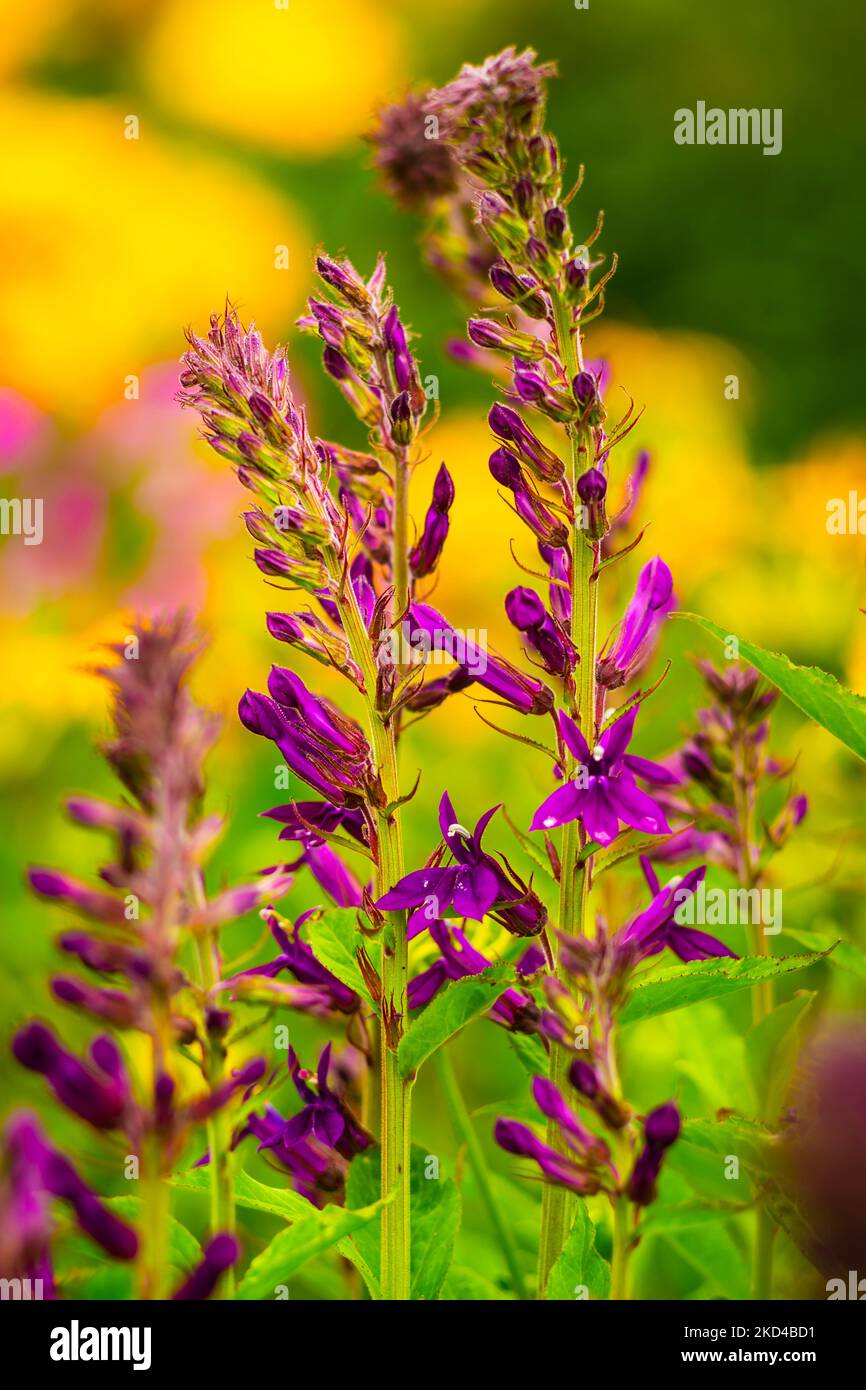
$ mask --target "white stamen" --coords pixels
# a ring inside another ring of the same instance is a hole
[[[471,839],[471,832],[459,823],[455,822],[448,827],[447,838],[451,837],[455,834],[460,834],[469,839]]]

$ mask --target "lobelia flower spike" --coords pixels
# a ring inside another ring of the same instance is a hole
[[[34,1021],[20,1029],[12,1044],[20,1064],[44,1076],[58,1101],[89,1126],[108,1135],[119,1134],[141,1165],[143,1218],[139,1267],[141,1292],[148,1298],[164,1296],[171,1174],[193,1133],[205,1124],[214,1161],[213,1234],[228,1237],[234,1225],[233,1187],[229,1165],[230,1113],[240,1095],[263,1078],[265,1063],[255,1058],[232,1074],[225,1069],[232,1018],[217,1006],[213,987],[220,974],[218,935],[221,926],[287,891],[292,879],[278,870],[253,883],[207,896],[201,863],[222,826],[219,818],[202,816],[203,762],[217,733],[217,721],[195,704],[188,690],[189,670],[202,645],[186,617],[136,625],[125,643],[111,649],[120,659],[100,672],[111,684],[113,733],[102,749],[128,799],[117,805],[82,796],[71,799],[68,810],[80,825],[109,832],[115,843],[115,858],[99,872],[104,887],[96,890],[56,870],[32,869],[31,885],[45,898],[68,907],[90,922],[60,936],[59,947],[97,978],[95,985],[68,974],[53,980],[54,997],[117,1030],[144,1033],[151,1053],[151,1076],[143,1093],[136,1093],[115,1038],[103,1033],[94,1039],[84,1060],[65,1048],[47,1026]],[[200,1094],[180,1095],[178,1088],[178,1047],[198,1059],[205,1085]],[[189,982],[179,960],[186,943],[194,943],[201,965],[200,983]],[[69,1199],[96,1210],[69,1178]]]
[[[454,81],[428,94],[423,107],[436,121],[459,169],[475,188],[477,223],[497,254],[488,279],[499,303],[473,314],[467,327],[472,353],[488,364],[497,358],[503,399],[492,406],[488,419],[496,444],[488,465],[508,504],[531,533],[550,577],[548,603],[523,582],[506,597],[506,612],[534,662],[552,678],[558,744],[555,772],[562,784],[542,801],[530,829],[543,832],[559,888],[556,974],[545,981],[550,1009],[540,1014],[539,1029],[551,1046],[545,1145],[517,1126],[501,1131],[504,1145],[546,1164],[575,1166],[562,1116],[550,1099],[564,1087],[571,1029],[583,1025],[580,984],[569,968],[582,955],[596,851],[617,842],[625,828],[644,839],[669,836],[678,772],[628,751],[640,702],[649,692],[627,695],[619,715],[605,709],[607,695],[632,683],[652,655],[664,618],[674,605],[672,575],[659,556],[645,565],[621,622],[601,652],[597,640],[600,575],[618,557],[611,544],[631,523],[649,461],[641,454],[627,485],[627,502],[613,518],[608,515],[612,459],[636,421],[632,406],[613,424],[606,405],[609,366],[585,356],[584,329],[603,310],[606,287],[616,267],[594,252],[602,217],[590,234],[572,232],[572,199],[583,178],[567,193],[559,147],[545,128],[546,83],[556,70],[511,47],[479,64],[465,66]],[[596,945],[585,943],[600,998],[596,1008],[609,1113],[631,1114],[623,1101],[613,1052],[616,1012],[633,966],[669,946],[686,961],[730,952],[725,945],[676,921],[676,885],[656,886],[652,904],[611,938],[601,926]],[[548,1185],[544,1192],[538,1280],[540,1297],[566,1237],[570,1210],[564,1191]],[[635,1141],[618,1131],[613,1144],[617,1181],[611,1186],[616,1282],[623,1283],[628,1244],[624,1168]],[[549,833],[562,827],[561,846],[555,847]],[[585,1175],[564,1185],[583,1191]],[[689,900],[693,883],[684,879],[682,891]]]

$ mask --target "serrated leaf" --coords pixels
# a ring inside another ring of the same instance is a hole
[[[241,1170],[235,1174],[233,1183],[235,1200],[241,1206],[270,1213],[290,1222],[307,1217],[313,1209],[310,1202],[290,1188],[276,1188],[259,1182]],[[209,1168],[199,1168],[175,1175],[171,1184],[182,1190],[209,1194],[211,1186]]]
[[[418,1146],[412,1148],[410,1163],[411,1233],[411,1299],[430,1301],[438,1298],[449,1269],[462,1213],[462,1201],[456,1183],[449,1177],[427,1177],[428,1155]],[[379,1149],[371,1149],[356,1157],[350,1166],[347,1187],[348,1208],[362,1207],[379,1194],[381,1181],[381,1155]],[[377,1281],[380,1277],[380,1225],[376,1223],[367,1225],[355,1234],[355,1245]]]
[[[195,1267],[203,1258],[201,1246],[197,1239],[180,1221],[173,1217],[168,1218],[168,1261],[175,1268],[185,1273]],[[138,1226],[143,1216],[143,1205],[140,1197],[130,1196],[120,1196],[107,1199],[105,1203],[112,1211],[122,1219]]]
[[[477,974],[453,982],[436,994],[430,1004],[411,1022],[398,1047],[398,1063],[401,1074],[405,1079],[416,1074],[421,1065],[444,1043],[461,1028],[492,1006],[496,999],[515,979],[514,968],[508,965],[497,965]]]
[[[866,979],[866,955],[857,945],[827,932],[808,930],[792,929],[785,927],[785,935],[811,950],[822,950],[828,953],[832,951],[832,962],[834,966],[849,972],[862,979]]]
[[[866,699],[843,686],[831,675],[819,668],[798,666],[783,654],[770,652],[738,637],[740,655],[776,686],[794,704],[811,719],[825,729],[862,759],[866,760]],[[688,618],[725,643],[731,635],[709,619],[692,613],[678,613],[670,616]]]
[[[634,1023],[677,1009],[752,987],[766,980],[806,968],[818,962],[827,955],[827,950],[804,955],[767,957],[745,957],[737,959],[722,957],[691,963],[675,969],[665,971],[643,984],[635,986],[620,1016],[620,1023]]]
[[[755,1172],[766,1173],[772,1165],[774,1136],[771,1131],[761,1123],[738,1116],[729,1116],[721,1120],[688,1120],[682,1125],[681,1141],[707,1151],[726,1157],[733,1155]]]
[[[329,970],[344,984],[353,990],[375,1009],[376,1005],[369,993],[357,960],[356,951],[362,946],[378,968],[376,959],[381,949],[378,943],[362,935],[358,927],[358,913],[356,908],[332,908],[307,922],[303,929],[317,960]]]
[[[342,1241],[348,1236],[378,1219],[382,1203],[377,1202],[362,1209],[351,1210],[331,1205],[319,1210],[308,1206],[309,1214],[275,1236],[263,1252],[251,1262],[237,1290],[237,1298],[241,1300],[269,1300],[274,1298],[276,1290],[307,1260]]]
[[[595,1248],[595,1227],[589,1215],[586,1202],[578,1198],[575,1204],[575,1216],[571,1232],[559,1257],[550,1272],[544,1297],[550,1301],[574,1301],[585,1296],[584,1291],[588,1293],[589,1300],[606,1300],[610,1294],[610,1267]]]

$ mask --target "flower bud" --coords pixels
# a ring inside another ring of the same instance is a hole
[[[565,211],[559,205],[547,209],[544,215],[544,224],[545,234],[551,246],[555,249],[560,249],[563,244],[568,223]]]
[[[587,533],[590,538],[597,540],[605,535],[607,528],[607,521],[605,509],[605,500],[607,488],[607,481],[603,473],[598,468],[590,468],[577,479],[577,490],[580,500],[587,509]]]
[[[411,410],[408,391],[402,390],[391,403],[390,412],[393,439],[398,445],[405,446],[412,442],[414,435],[414,427]]]

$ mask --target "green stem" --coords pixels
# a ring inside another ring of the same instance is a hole
[[[629,1299],[628,1286],[628,1263],[631,1241],[628,1227],[629,1213],[629,1205],[626,1197],[620,1195],[614,1199],[613,1216],[613,1242],[611,1268],[611,1300],[625,1300]]]
[[[757,1223],[756,1229],[753,1280],[753,1298],[758,1301],[766,1301],[772,1299],[773,1262],[775,1238],[777,1233],[777,1227],[763,1205],[759,1205],[756,1215]]]
[[[465,1146],[469,1160],[482,1200],[495,1233],[518,1299],[526,1301],[528,1296],[524,1278],[511,1237],[492,1189],[490,1178],[482,1147],[465,1104],[447,1047],[442,1046],[435,1055],[435,1063],[455,1133]]]
[[[388,1200],[382,1210],[380,1283],[384,1300],[405,1301],[410,1297],[410,1187],[411,1083],[399,1075],[397,1051],[407,1010],[408,956],[405,912],[384,913],[380,1055],[380,1102],[381,1196]],[[370,742],[386,805],[373,807],[377,841],[377,891],[381,896],[403,876],[404,866],[400,813],[397,807],[399,785],[394,719],[386,719],[377,707],[377,665],[353,591],[344,578],[340,557],[330,548],[325,551],[332,589],[351,652],[362,674]],[[399,503],[395,508],[395,574],[403,585],[409,580],[405,561],[407,516],[405,475],[397,468]],[[394,598],[395,612],[402,615],[407,603],[407,591],[403,588]],[[405,558],[400,566],[398,552]]]
[[[589,460],[581,457],[588,445],[580,430],[570,432],[571,448],[569,480],[575,513],[571,534],[571,636],[580,653],[579,716],[581,730],[590,748],[595,745],[597,582],[590,579],[597,557],[597,549],[580,525],[581,515],[577,493],[577,479]],[[583,837],[574,822],[563,827],[560,862],[559,928],[568,935],[584,935],[589,882],[587,865],[577,864]],[[574,1198],[564,1188],[547,1184],[543,1191],[538,1269],[538,1299],[544,1298],[548,1276],[566,1241]],[[555,294],[553,300],[557,340],[568,377],[572,377],[582,366],[580,332],[573,329],[570,308]],[[551,1047],[548,1077],[559,1087],[564,1083],[568,1058],[562,1048]],[[563,1148],[558,1128],[552,1120],[547,1126],[547,1142],[554,1147]],[[560,979],[568,979],[559,961],[555,972]],[[575,769],[569,765],[568,775],[573,775]]]
[[[223,1110],[208,1119],[206,1128],[210,1161],[210,1234],[235,1233],[236,1221],[231,1146],[231,1124]],[[211,931],[196,937],[196,944],[200,979],[203,990],[208,994],[217,982],[219,972],[216,940]],[[226,1055],[221,1040],[206,1033],[205,1054],[205,1070],[209,1088],[212,1092],[224,1082]],[[235,1284],[233,1269],[229,1269],[220,1281],[218,1297],[230,1299],[234,1298]]]

